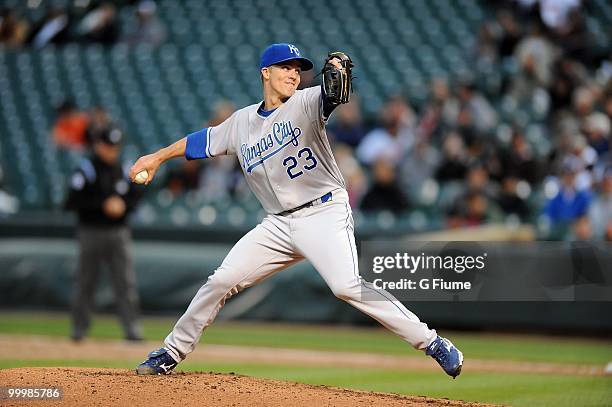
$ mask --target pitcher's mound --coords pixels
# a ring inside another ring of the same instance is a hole
[[[132,407],[149,406],[284,406],[365,406],[468,406],[477,404],[458,401],[349,390],[322,386],[316,386],[227,374],[205,373],[182,373],[178,372],[165,376],[137,376],[133,371],[117,369],[68,368],[20,368],[0,370],[0,382],[2,386],[16,387],[59,388],[63,389],[63,399],[56,402],[46,399],[45,404],[72,406],[128,406]],[[4,406],[25,406],[24,400],[9,401],[5,399],[0,402]]]

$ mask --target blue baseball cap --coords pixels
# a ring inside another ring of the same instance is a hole
[[[300,63],[303,71],[309,70],[313,68],[313,64],[309,59],[302,57],[298,48],[294,45],[286,43],[280,43],[278,44],[273,44],[266,48],[261,56],[260,69],[291,60],[295,60]]]

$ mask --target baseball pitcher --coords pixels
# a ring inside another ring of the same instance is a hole
[[[460,374],[464,355],[448,340],[441,337],[386,291],[377,289],[360,277],[354,235],[354,225],[343,178],[335,161],[325,130],[326,123],[334,108],[349,101],[352,89],[352,61],[345,53],[331,52],[324,63],[321,86],[298,90],[300,72],[313,69],[313,62],[301,56],[297,47],[291,44],[272,44],[261,55],[260,69],[263,91],[263,101],[238,110],[222,124],[195,132],[167,147],[138,159],[131,169],[130,175],[133,181],[147,184],[152,181],[160,165],[171,158],[184,156],[189,160],[226,155],[237,155],[247,182],[267,213],[265,219],[236,243],[219,267],[199,290],[164,342],[165,346],[150,353],[145,361],[136,368],[137,374],[167,374],[193,351],[203,332],[213,321],[228,298],[247,288],[304,259],[309,260],[336,296],[369,315],[417,349],[423,350],[437,361],[448,375],[455,377]],[[365,290],[380,296],[380,300],[361,300],[361,293]]]

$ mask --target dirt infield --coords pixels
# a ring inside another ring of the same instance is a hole
[[[0,383],[4,386],[27,387],[27,386],[62,387],[64,395],[63,399],[58,401],[47,400],[31,402],[0,400],[1,405],[18,407],[28,405],[97,406],[188,406],[361,406],[484,406],[486,405],[458,401],[349,390],[324,386],[316,386],[235,375],[208,373],[174,373],[168,376],[136,376],[133,371],[120,369],[64,368],[21,368],[0,370]]]

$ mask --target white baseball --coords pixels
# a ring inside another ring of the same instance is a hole
[[[138,184],[143,184],[147,181],[148,177],[148,173],[147,170],[143,170],[136,175],[134,179],[134,182]]]

